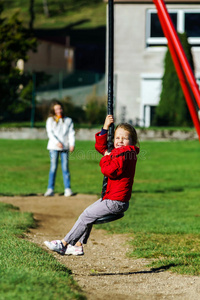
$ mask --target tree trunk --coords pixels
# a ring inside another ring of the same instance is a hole
[[[45,16],[48,17],[50,16],[49,13],[48,5],[47,0],[43,0],[43,7]]]
[[[30,31],[34,30],[33,29],[33,26],[35,17],[34,8],[34,1],[36,0],[30,0],[29,7],[30,18],[29,27]]]

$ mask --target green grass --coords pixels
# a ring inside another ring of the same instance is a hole
[[[43,6],[43,1],[39,0],[35,0],[35,15],[34,28],[36,29],[41,28],[45,29],[58,28],[64,28],[70,25],[74,28],[95,28],[101,26],[105,26],[106,22],[106,4],[101,0],[92,0],[88,1],[84,0],[79,0],[75,1],[69,0],[59,0],[55,1],[51,0],[48,0],[49,17],[45,16]],[[28,26],[30,18],[29,11],[29,1],[25,0],[9,0],[4,2],[4,9],[3,16],[9,16],[18,11],[20,17],[25,23]]]
[[[16,141],[8,140],[0,140],[0,163],[1,167],[0,186],[0,195],[20,195],[44,193],[47,187],[49,168],[49,153],[47,149],[47,140],[14,140]],[[99,166],[100,154],[98,154],[94,148],[94,142],[82,141],[83,142],[76,141],[76,150],[70,156],[70,168],[72,185],[74,192],[83,193],[91,193],[93,194],[100,193],[103,177],[100,171]],[[61,193],[64,191],[61,167],[59,166],[56,178],[56,185],[55,192]]]
[[[23,239],[23,233],[29,228],[35,225],[32,215],[29,213],[21,213],[13,206],[6,204],[0,203],[0,208],[1,212],[0,217],[0,237],[1,241],[0,270],[0,288],[1,292],[0,299],[18,299],[22,300],[31,299],[70,299],[85,299],[79,288],[71,276],[71,271],[56,261],[54,257],[35,245]]]
[[[133,195],[130,203],[130,207],[124,218],[118,222],[109,223],[101,226],[113,233],[131,233],[132,239],[130,256],[137,257],[153,258],[152,268],[158,268],[169,269],[174,272],[193,275],[200,275],[200,216],[199,201],[200,189],[199,180],[200,166],[199,162],[200,148],[199,142],[195,141],[180,142],[147,142],[141,143],[141,152],[138,161]]]
[[[137,165],[134,187],[129,209],[122,220],[98,226],[108,230],[112,233],[116,232],[123,233],[129,233],[132,238],[130,256],[153,258],[152,268],[161,268],[185,274],[200,275],[200,216],[199,203],[200,187],[199,182],[200,166],[199,162],[200,152],[200,146],[198,141],[177,141],[175,142],[141,142],[141,149]],[[8,195],[43,193],[47,186],[49,167],[49,157],[46,148],[47,141],[40,140],[32,141],[22,141],[0,140],[0,157],[1,173],[0,188],[1,194]],[[70,155],[70,169],[73,192],[81,193],[100,194],[103,177],[100,171],[99,162],[101,156],[94,150],[94,141],[76,141],[76,151]],[[56,183],[56,192],[63,193],[62,173],[59,166]]]
[[[200,165],[198,164],[200,153],[200,146],[198,141],[177,141],[175,142],[146,142],[141,144],[141,151],[137,167],[136,178],[137,185],[135,187],[135,191],[146,192],[163,192],[163,193],[175,191],[179,192],[188,188],[190,189],[199,188],[199,183],[198,176],[199,178]]]
[[[150,193],[135,193],[132,198],[129,210],[125,213],[125,217],[119,221],[102,225],[100,227],[110,231],[110,233],[131,233],[131,239],[130,246],[131,250],[129,256],[136,258],[140,257],[154,259],[150,266],[154,269],[166,269],[170,268],[170,271],[191,275],[200,275],[200,219],[199,202],[200,188],[196,189],[186,190],[182,192]]]

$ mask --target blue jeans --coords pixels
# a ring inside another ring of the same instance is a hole
[[[64,185],[65,189],[68,188],[70,188],[70,176],[68,162],[69,151],[63,151],[51,150],[49,151],[50,157],[50,168],[49,175],[48,188],[54,190],[56,174],[58,165],[59,156],[60,154],[61,159],[61,163],[63,178]]]

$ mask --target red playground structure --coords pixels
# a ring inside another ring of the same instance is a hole
[[[200,111],[200,92],[193,73],[179,38],[163,0],[153,0],[156,7],[161,26],[164,34],[168,41],[168,45],[175,68],[182,88],[190,114],[197,132],[200,142],[200,121],[198,117],[198,113],[195,107],[195,101]]]

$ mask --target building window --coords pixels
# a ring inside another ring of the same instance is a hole
[[[199,88],[200,90],[200,75],[198,76],[197,76],[196,80]]]
[[[168,10],[171,18],[176,30],[181,33],[186,32],[188,36],[189,43],[193,46],[200,46],[200,10],[194,9],[184,9],[174,10],[170,9],[172,10]],[[157,13],[156,9],[147,10],[146,23],[146,43],[147,47],[156,46],[164,46],[167,44],[167,40],[164,36]]]
[[[150,34],[150,38],[163,38],[164,36],[162,28],[160,24],[160,23],[157,13],[153,13],[151,14],[151,18],[150,29],[151,27]],[[177,13],[171,13],[170,16],[172,20],[175,27],[176,29],[177,27]]]
[[[144,123],[142,127],[148,127],[153,126],[153,122],[155,115],[156,106],[149,105],[145,105],[144,108],[144,119],[143,121]]]
[[[200,13],[185,13],[185,30],[187,33],[189,37],[200,38]]]
[[[147,127],[151,126],[155,111],[155,107],[158,105],[162,88],[162,74],[157,73],[159,74],[154,73],[150,74],[149,73],[145,74],[141,74],[141,91],[140,112],[140,126],[143,127]]]

